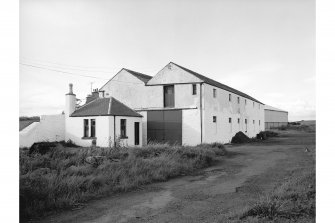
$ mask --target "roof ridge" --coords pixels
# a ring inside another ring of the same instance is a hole
[[[87,103],[86,103],[78,108],[79,109],[80,109],[88,105],[89,104],[90,104],[98,99],[100,99],[98,98],[100,97],[96,98],[91,101]],[[76,108],[76,110],[77,110],[77,109]]]
[[[208,84],[212,85],[214,84],[208,83],[208,80],[212,82],[217,85],[221,85],[229,89],[223,89],[226,90],[239,95],[243,97],[247,98],[251,100],[262,104],[265,104],[261,102],[245,93],[231,87],[227,85],[221,83],[215,80],[203,75],[189,69],[175,63],[171,61],[170,63],[171,63],[184,70],[194,75],[203,81]],[[221,88],[222,87],[216,86],[217,87]]]

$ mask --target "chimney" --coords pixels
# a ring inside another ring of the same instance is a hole
[[[99,92],[99,98],[104,98],[104,91],[102,90],[100,91]]]
[[[65,117],[68,117],[75,111],[76,107],[76,96],[73,92],[73,85],[71,82],[69,85],[69,93],[68,93],[65,95],[66,99],[65,108],[64,113],[65,111]]]

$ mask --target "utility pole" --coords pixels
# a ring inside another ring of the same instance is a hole
[[[92,93],[92,86],[94,82],[90,82],[91,90],[90,92]]]

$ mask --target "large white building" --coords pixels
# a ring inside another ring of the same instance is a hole
[[[189,145],[196,145],[202,143],[219,142],[228,143],[238,131],[242,131],[250,137],[254,137],[259,132],[264,130],[264,104],[246,94],[197,73],[174,63],[170,62],[153,77],[126,69],[122,69],[99,90],[100,97],[112,97],[118,100],[142,115],[142,141],[144,145],[150,142],[165,142]]]

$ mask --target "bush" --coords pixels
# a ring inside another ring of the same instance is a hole
[[[80,203],[96,197],[122,191],[129,191],[142,185],[158,181],[164,181],[170,178],[189,173],[201,168],[211,165],[218,155],[225,155],[227,152],[223,144],[215,143],[211,144],[202,144],[194,147],[188,146],[170,146],[166,144],[152,144],[145,147],[123,148],[65,148],[60,144],[45,144],[42,150],[37,149],[32,152],[25,150],[20,150],[20,215],[21,219],[25,219],[38,216],[49,211],[72,207]],[[100,157],[98,165],[94,163],[90,164],[86,162],[88,157]]]
[[[238,131],[240,132],[236,133],[234,137],[232,138],[231,143],[245,143],[250,142],[250,138],[243,133],[244,132]]]

